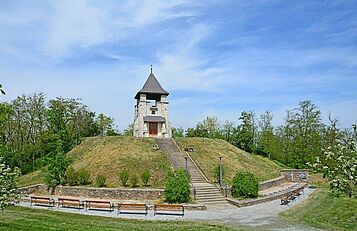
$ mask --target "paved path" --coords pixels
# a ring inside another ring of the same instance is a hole
[[[112,212],[98,211],[89,211],[73,209],[59,208],[61,209],[36,206],[36,208],[75,213],[110,217],[136,219],[157,220],[179,220],[202,221],[216,222],[235,227],[236,226],[240,226],[256,230],[318,230],[313,228],[292,224],[282,219],[278,215],[279,213],[288,209],[306,199],[313,190],[311,189],[305,189],[303,194],[287,205],[280,205],[280,200],[276,200],[269,202],[247,207],[239,208],[223,208],[211,209],[204,211],[185,211],[185,217],[178,216],[162,215],[153,216],[153,211],[149,211],[148,216],[141,215],[119,214],[118,216],[116,211]],[[28,207],[31,205],[27,202],[20,202],[20,206]]]

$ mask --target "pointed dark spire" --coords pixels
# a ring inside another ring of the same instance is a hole
[[[161,95],[169,95],[169,93],[163,89],[159,82],[158,81],[152,71],[151,72],[142,89],[136,94],[135,99],[139,99],[140,98],[140,94],[146,94],[148,99],[151,98],[160,98]]]
[[[151,64],[151,66],[151,73],[152,75],[152,71],[153,69]]]

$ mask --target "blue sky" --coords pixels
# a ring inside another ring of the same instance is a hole
[[[154,73],[164,88],[170,92],[170,115],[172,126],[190,127],[207,116],[217,116],[221,121],[228,120],[236,122],[241,110],[251,110],[260,113],[268,109],[275,115],[274,124],[283,123],[287,110],[297,107],[299,101],[310,99],[320,107],[325,120],[329,113],[339,118],[341,127],[348,127],[357,120],[357,1],[275,1],[271,0],[253,1],[224,0],[216,1],[165,0],[139,1],[107,1],[63,0],[59,1],[0,1],[0,81],[8,94],[2,99],[9,101],[22,94],[45,93],[48,100],[57,96],[79,98],[95,112],[102,112],[115,118],[118,128],[123,129],[132,121],[135,101],[133,97],[142,86],[150,72],[150,65],[153,65]]]

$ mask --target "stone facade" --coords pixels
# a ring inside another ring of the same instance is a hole
[[[77,186],[57,186],[54,191],[49,190],[47,186],[43,184],[36,185],[20,188],[18,190],[19,193],[29,195],[29,194],[44,195],[66,196],[73,197],[96,198],[110,199],[121,200],[159,200],[164,199],[164,189],[132,189],[110,188],[97,188]]]
[[[148,78],[142,90],[138,92],[135,98],[137,101],[135,106],[134,125],[134,137],[152,137],[167,138],[171,138],[172,136],[171,126],[169,120],[169,103],[167,97],[169,93],[164,90],[163,89],[157,80],[155,76],[151,73]]]

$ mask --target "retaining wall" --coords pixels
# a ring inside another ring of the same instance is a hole
[[[84,197],[91,198],[118,199],[125,200],[156,200],[164,198],[164,189],[133,189],[111,188],[98,188],[75,186],[58,186],[53,190],[49,190],[47,186],[43,184],[36,185],[20,188],[18,190],[19,193],[26,194],[50,195],[63,196]]]

